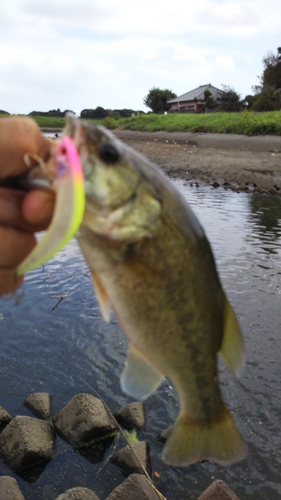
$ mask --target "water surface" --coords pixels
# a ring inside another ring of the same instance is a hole
[[[157,434],[173,422],[178,411],[176,394],[169,381],[165,380],[156,394],[147,400],[148,422],[147,430],[140,433],[138,438],[149,440],[151,447],[153,470],[160,474],[160,479],[155,479],[155,484],[168,500],[195,500],[214,479],[224,479],[241,500],[278,500],[281,494],[281,333],[281,200],[234,193],[222,189],[192,188],[178,180],[176,185],[188,200],[206,230],[215,255],[221,279],[242,326],[246,342],[247,354],[246,365],[240,380],[235,380],[221,362],[221,381],[224,397],[231,410],[241,432],[249,447],[249,455],[244,461],[225,468],[214,464],[204,463],[185,468],[171,468],[160,460],[162,446],[157,439]],[[72,242],[46,265],[28,274],[25,281],[24,296],[18,306],[10,299],[2,299],[0,305],[1,346],[0,357],[0,404],[13,416],[20,414],[31,415],[22,403],[31,392],[48,391],[54,396],[54,410],[56,414],[77,392],[91,392],[84,379],[102,396],[113,412],[131,400],[120,391],[119,378],[125,358],[127,343],[115,320],[109,326],[103,322],[92,288],[88,269],[82,258],[76,240]],[[113,488],[122,482],[124,477],[118,468],[108,462],[97,475],[104,462],[96,463],[93,456],[84,457],[58,438],[57,453],[43,471],[37,471],[30,477],[16,475],[0,462],[0,475],[9,474],[15,476],[26,500],[53,500],[66,489],[76,486],[85,486],[93,489],[101,500],[105,499]],[[104,460],[113,449],[109,444]]]

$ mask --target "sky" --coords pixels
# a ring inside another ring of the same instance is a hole
[[[251,87],[259,84],[258,76],[262,74],[263,68],[262,59],[270,50],[275,54],[281,43],[280,29],[281,23],[281,0],[197,0],[193,2],[156,0],[9,0],[0,4],[0,109],[13,114],[27,114],[33,111],[47,111],[53,109],[69,109],[79,114],[84,109],[94,109],[98,106],[108,109],[130,109],[148,111],[142,101],[152,87],[171,90],[179,96],[199,86],[210,83],[219,88],[226,85],[234,88],[243,98],[252,92]]]

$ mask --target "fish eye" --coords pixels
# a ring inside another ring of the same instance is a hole
[[[114,164],[118,162],[119,158],[119,153],[115,146],[114,146],[109,143],[104,143],[106,144],[102,144],[99,150],[100,157],[105,163],[110,164]]]

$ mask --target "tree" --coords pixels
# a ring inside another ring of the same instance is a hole
[[[115,109],[113,110],[109,109],[105,109],[99,106],[94,109],[85,109],[81,111],[80,116],[82,118],[87,120],[88,119],[103,119],[107,117],[113,118],[116,119],[123,118],[127,118],[132,116],[135,114],[144,114],[144,112],[142,111],[135,111],[131,109]]]
[[[261,74],[260,80],[262,84],[262,90],[272,89],[272,90],[281,88],[281,46],[277,50],[277,54],[275,55],[270,51],[263,59],[264,70],[262,76]]]
[[[259,95],[255,96],[256,98],[252,105],[251,110],[253,111],[257,111],[261,112],[266,111],[273,111],[275,108],[275,104],[276,98],[274,93],[271,89],[267,89],[267,90],[262,91]]]
[[[245,109],[249,110],[252,109],[253,104],[254,104],[258,97],[257,95],[252,95],[248,94],[241,102],[241,103]]]
[[[262,58],[264,69],[262,75],[258,77],[260,81],[260,85],[252,88],[257,97],[253,103],[252,110],[257,111],[268,111],[281,109],[281,47],[278,47],[276,54],[270,51]]]
[[[39,111],[31,111],[33,112],[29,113],[29,116],[40,116],[57,117],[65,117],[66,113],[70,111],[73,112],[70,110],[61,111],[59,108],[56,110],[51,110],[47,112]]]
[[[153,111],[153,113],[162,113],[168,110],[169,109],[169,105],[167,103],[168,100],[177,97],[177,95],[170,90],[166,89],[162,90],[159,88],[153,87],[148,93],[146,97],[143,99],[143,103]]]
[[[99,106],[95,108],[97,109],[85,109],[81,111],[80,117],[84,119],[102,119],[108,116],[108,112],[103,108]]]
[[[241,103],[240,98],[241,96],[232,87],[225,85],[222,84],[222,93],[220,97],[220,102],[218,108],[218,110],[222,111],[233,112],[240,111],[241,109]]]
[[[217,106],[217,102],[213,97],[212,93],[207,89],[204,92],[204,98],[205,102],[204,109],[206,110],[213,109]]]
[[[131,117],[134,113],[134,110],[130,109],[115,109],[117,110],[113,110],[113,112],[118,112],[120,116],[120,117],[127,118]]]

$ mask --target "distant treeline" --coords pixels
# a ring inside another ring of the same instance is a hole
[[[51,110],[46,112],[40,111],[33,111],[27,116],[41,116],[58,117],[63,118],[67,112],[72,112],[73,114],[73,111],[69,110],[62,111],[59,109],[55,110]]]
[[[145,112],[140,110],[126,109],[113,109],[115,110],[107,109],[99,106],[94,109],[86,109],[82,110],[80,114],[80,118],[85,119],[93,119],[100,120],[109,117],[114,119],[127,118],[140,115],[145,114]],[[54,109],[47,111],[33,111],[28,114],[28,116],[35,117],[39,116],[44,117],[65,118],[66,113],[70,112],[76,114],[71,110],[66,110],[62,111],[59,109]],[[0,110],[0,115],[11,115],[6,111]]]
[[[99,106],[94,109],[85,109],[81,111],[80,117],[84,119],[102,119],[107,117],[116,118],[114,119],[124,118],[128,118],[136,115],[145,114],[144,111],[137,111],[130,109],[115,109],[113,110],[109,109],[105,109]]]
[[[135,111],[131,109],[117,109],[113,110],[109,109],[105,109],[99,106],[94,109],[86,109],[82,110],[80,114],[80,118],[85,119],[103,119],[109,117],[117,119],[122,118],[128,118],[137,115],[144,114],[144,111]],[[67,112],[74,112],[70,110],[61,111],[60,108],[56,110],[51,110],[47,112],[37,111],[32,111],[28,116],[38,116],[55,117],[59,117],[64,118]]]

